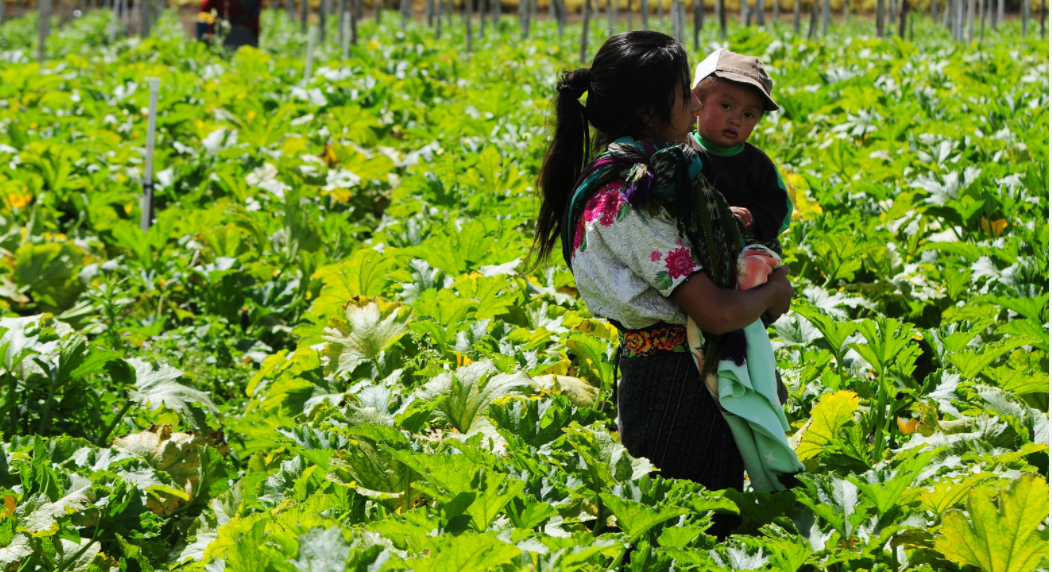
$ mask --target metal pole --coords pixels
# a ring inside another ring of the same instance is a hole
[[[309,7],[308,0],[300,0],[300,13],[301,33],[308,34],[308,25]]]
[[[641,5],[640,12],[641,10],[642,29],[648,29],[649,9],[649,0],[641,0]]]
[[[824,37],[827,33],[831,15],[830,12],[831,11],[830,0],[823,0],[822,5],[821,19],[822,21],[822,34]]]
[[[756,22],[757,26],[765,26],[765,5],[764,0],[756,0]]]
[[[885,7],[884,0],[877,0],[876,7],[876,35],[879,37],[883,37],[884,33]]]
[[[817,34],[819,23],[819,5],[817,0],[812,2],[810,22],[807,35],[808,39],[812,39]],[[883,0],[878,0],[879,2]]]
[[[146,139],[146,145],[141,212],[140,228],[144,231],[148,231],[154,219],[154,204],[153,200],[154,188],[153,174],[154,168],[154,151],[158,94],[160,78],[150,78],[149,83],[150,90],[149,101],[149,110]]]
[[[794,34],[799,35],[801,26],[801,0],[794,0],[794,9],[793,20]]]

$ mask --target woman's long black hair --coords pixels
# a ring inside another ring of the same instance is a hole
[[[537,179],[542,201],[531,256],[538,263],[546,261],[562,231],[568,201],[583,170],[593,158],[593,152],[623,136],[638,137],[652,119],[670,123],[676,88],[682,90],[683,102],[690,102],[690,72],[687,54],[684,48],[670,36],[654,31],[638,30],[618,34],[609,38],[596,54],[591,67],[561,72],[553,101],[554,131]],[[584,105],[579,100],[587,91],[588,97]],[[589,137],[589,123],[595,130],[594,136]]]

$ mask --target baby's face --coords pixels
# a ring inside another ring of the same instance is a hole
[[[701,100],[701,108],[697,115],[697,126],[699,134],[709,140],[723,147],[733,147],[747,140],[761,117],[764,107],[764,99],[757,89],[751,86],[722,79],[719,79],[716,84]]]

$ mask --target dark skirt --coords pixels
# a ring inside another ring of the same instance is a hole
[[[622,374],[617,389],[618,424],[621,442],[632,456],[646,458],[658,468],[661,477],[692,480],[711,490],[733,489],[741,491],[744,485],[744,465],[730,429],[704,384],[689,353],[667,353],[658,355],[622,358],[618,364]],[[723,538],[741,522],[735,515],[714,515],[714,525],[707,533]]]

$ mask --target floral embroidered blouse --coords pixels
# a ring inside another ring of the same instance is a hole
[[[639,209],[633,208],[621,192],[625,181],[615,180],[602,187],[587,202],[574,234],[573,257],[573,270],[578,291],[592,314],[618,322],[623,327],[630,330],[643,329],[661,322],[686,325],[687,314],[668,296],[685,280],[703,268],[678,234],[675,221],[662,206],[652,205]]]

